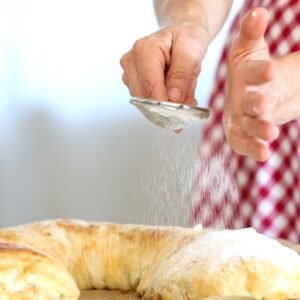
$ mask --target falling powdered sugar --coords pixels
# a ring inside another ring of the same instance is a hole
[[[187,226],[201,224],[206,227],[223,228],[231,227],[230,220],[233,215],[238,196],[236,184],[224,155],[215,155],[212,159],[207,159],[198,143],[199,139],[199,133],[194,131],[185,131],[179,135],[166,131],[161,131],[163,137],[152,146],[151,157],[147,157],[147,161],[140,175],[140,182],[135,188],[135,197],[142,198],[142,201],[135,201],[142,204],[138,209],[137,222],[146,224],[157,225],[168,225]],[[242,222],[240,222],[238,227],[242,227]],[[191,214],[193,210],[195,217]]]
[[[228,162],[225,155],[220,153],[212,155],[209,158],[205,155],[201,153],[201,147],[198,154],[199,164],[197,175],[195,179],[192,201],[194,214],[194,224],[200,224],[205,227],[224,228],[241,228],[243,225],[241,218],[236,210],[238,201],[238,195],[236,182]]]
[[[178,135],[168,131],[161,131],[160,138],[153,143],[150,151],[151,155],[147,157],[140,173],[138,184],[134,187],[135,193],[136,203],[139,203],[137,218],[137,223],[156,225],[190,226],[190,219],[192,208],[191,201],[194,182],[198,170],[197,149],[197,140],[194,134],[190,134],[186,131]]]

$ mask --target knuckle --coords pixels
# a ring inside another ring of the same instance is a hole
[[[139,54],[142,52],[142,48],[143,49],[146,42],[146,38],[141,38],[143,39],[139,39],[133,44],[132,51],[135,56],[141,55]]]
[[[146,97],[150,97],[153,92],[154,91],[156,87],[156,83],[151,79],[148,77],[143,77],[141,83],[142,81],[142,86],[141,86],[143,94]]]
[[[241,147],[237,142],[231,141],[231,143],[229,142],[231,146],[231,147],[235,153],[239,154],[240,155],[245,155],[244,151],[241,149]]]
[[[127,64],[128,58],[128,54],[124,54],[121,58],[120,60],[120,64],[123,69],[125,69]]]
[[[180,67],[178,66],[169,70],[168,77],[173,80],[178,80],[186,82],[189,78],[189,74],[188,70],[184,67]]]
[[[122,78],[123,83],[127,86],[128,86],[128,81],[127,77],[125,73],[123,73]]]
[[[237,149],[236,144],[232,136],[231,132],[227,132],[226,137],[227,140],[229,144],[235,152]]]
[[[224,128],[225,134],[226,139],[228,143],[232,149],[232,150],[238,154],[243,154],[241,150],[240,144],[239,143],[234,132],[231,131],[233,130],[229,127],[230,128]]]
[[[194,68],[192,73],[191,76],[192,79],[197,79],[201,71],[201,65],[199,64],[197,64]]]
[[[135,56],[139,56],[142,53],[147,49],[154,49],[162,47],[163,43],[163,40],[161,36],[158,36],[154,34],[140,39],[139,39],[133,44],[132,51]]]
[[[233,120],[232,119],[232,115],[225,110],[222,117],[223,129],[224,127],[225,134],[229,134],[231,131],[233,125],[232,124]]]

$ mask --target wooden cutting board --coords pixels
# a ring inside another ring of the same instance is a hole
[[[95,290],[91,291],[81,291],[81,295],[79,300],[118,300],[137,300],[140,299],[132,294],[126,294],[115,291],[110,291]],[[206,300],[251,300],[251,298],[243,297],[211,297],[209,298],[204,299]]]
[[[140,298],[138,298],[132,294],[126,294],[115,291],[91,290],[93,291],[81,291],[81,293],[80,300],[118,300],[116,299],[123,300],[136,300]]]

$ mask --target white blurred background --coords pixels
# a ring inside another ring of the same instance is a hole
[[[189,178],[188,165],[193,166],[196,156],[198,137],[201,126],[191,128],[178,135],[162,130],[147,122],[135,108],[128,104],[129,94],[121,79],[122,72],[119,62],[121,56],[130,49],[135,40],[158,29],[151,0],[112,0],[108,1],[90,0],[0,0],[0,192],[0,226],[7,226],[50,218],[69,217],[90,220],[122,222],[135,222],[185,225],[188,221],[190,206],[183,197],[188,198],[188,192],[182,197],[182,188],[188,190]],[[205,60],[196,95],[202,105],[206,105],[207,99],[214,82],[213,76],[229,23],[228,21],[221,34],[213,43]],[[243,1],[236,1],[231,18]]]

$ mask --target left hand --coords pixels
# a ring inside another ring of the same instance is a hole
[[[227,96],[224,110],[223,119],[225,134],[228,141],[231,146],[237,153],[251,157],[258,161],[265,161],[270,158],[271,154],[268,143],[279,137],[279,129],[277,125],[284,123],[288,121],[282,104],[288,93],[288,84],[283,65],[279,59],[271,59],[269,53],[268,47],[264,38],[265,31],[268,24],[268,16],[267,11],[263,8],[256,8],[248,13],[243,20],[239,34],[231,48],[229,66],[229,76],[227,90]]]

